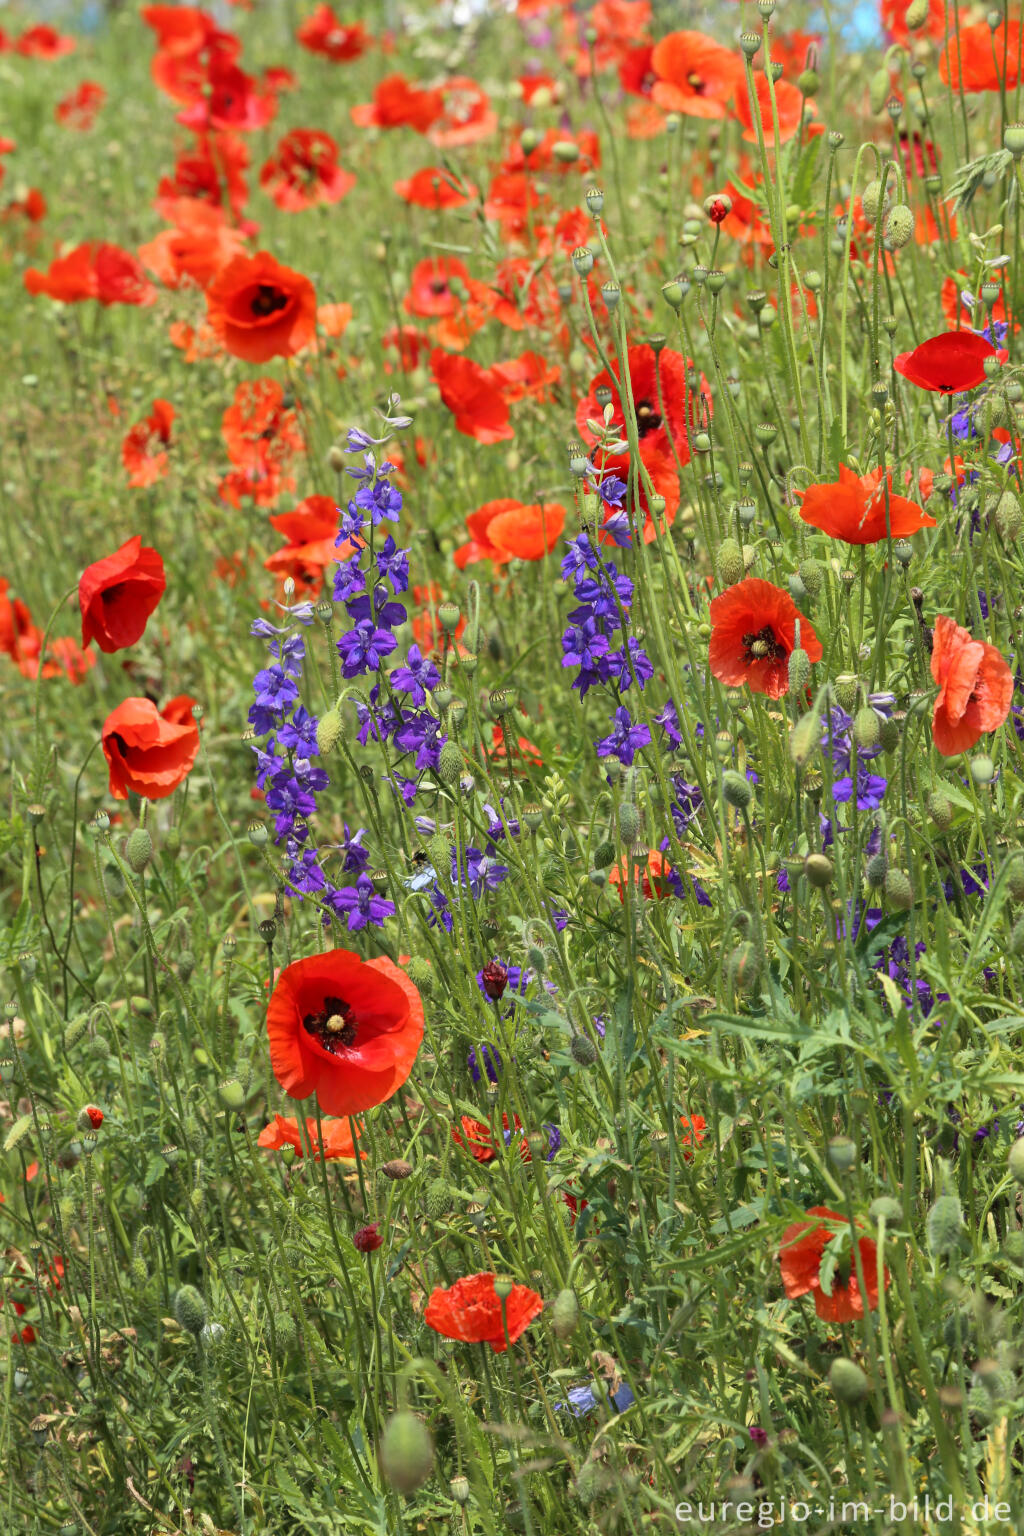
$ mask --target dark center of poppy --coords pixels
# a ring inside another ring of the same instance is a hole
[[[637,411],[638,433],[641,438],[661,428],[662,424],[662,417],[647,400],[643,399],[637,403]]]
[[[775,661],[784,659],[788,653],[786,647],[778,642],[771,627],[767,625],[755,633],[748,633],[743,636],[743,644],[746,652],[745,659],[749,664],[765,660]]]
[[[306,1014],[302,1021],[303,1029],[315,1038],[322,1047],[332,1053],[337,1053],[341,1048],[354,1045],[357,1035],[357,1024],[350,1007],[341,997],[329,996],[324,999],[322,1009]]]
[[[288,303],[288,295],[275,286],[267,284],[260,284],[250,303],[251,312],[258,317],[265,317],[286,308]]]
[[[696,95],[703,95],[706,88],[704,80],[693,71],[687,77],[687,83]]]
[[[439,296],[446,293],[448,289],[447,281],[442,278],[436,278],[430,281],[430,289],[433,294]]]

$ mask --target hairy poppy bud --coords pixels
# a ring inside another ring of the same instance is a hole
[[[724,586],[732,586],[742,579],[745,569],[743,553],[737,541],[731,538],[725,538],[719,547],[716,558],[716,565],[719,576]]]
[[[597,1061],[598,1055],[597,1047],[588,1035],[581,1033],[575,1033],[572,1037],[570,1044],[570,1053],[574,1061],[582,1067],[590,1067]]]
[[[594,853],[593,859],[595,870],[607,870],[615,862],[615,846],[610,842],[604,842],[598,846]]]
[[[880,740],[880,723],[878,714],[869,706],[865,705],[857,711],[853,723],[853,737],[857,746],[869,750],[877,746]]]
[[[815,709],[801,717],[790,733],[789,740],[790,756],[795,766],[801,768],[805,766],[819,746],[820,738],[820,723]]]
[[[812,598],[816,598],[820,593],[824,584],[825,572],[821,562],[811,556],[799,562],[798,573],[803,584]]]
[[[861,1403],[868,1395],[870,1390],[868,1379],[862,1369],[854,1362],[844,1357],[837,1357],[833,1362],[829,1372],[829,1382],[833,1395],[837,1401],[849,1407]]]
[[[133,872],[139,874],[143,872],[151,861],[153,853],[153,845],[151,836],[147,829],[139,827],[130,834],[126,846],[126,859]]]
[[[344,735],[344,721],[340,710],[335,706],[326,712],[318,721],[316,731],[317,748],[320,756],[327,756],[335,747]]]
[[[452,1191],[446,1180],[440,1177],[433,1180],[428,1186],[426,1192],[426,1207],[428,1215],[434,1220],[438,1220],[450,1210],[452,1205]]]
[[[885,898],[895,909],[905,911],[912,907],[914,899],[912,885],[906,872],[892,867],[886,873],[884,881]]]
[[[834,681],[833,690],[837,704],[845,711],[849,712],[854,706],[858,697],[860,684],[858,678],[852,674],[840,674]]]
[[[898,1221],[902,1215],[902,1211],[898,1202],[889,1196],[880,1196],[874,1200],[869,1208],[869,1215],[873,1221],[878,1222],[883,1218],[887,1221]]]
[[[419,1416],[407,1410],[400,1410],[392,1416],[385,1428],[379,1447],[379,1458],[382,1471],[390,1484],[400,1493],[407,1495],[416,1491],[432,1474],[434,1463],[433,1444],[427,1427]]]
[[[449,740],[442,747],[439,754],[438,767],[438,777],[443,784],[452,785],[458,782],[462,776],[463,764],[463,753],[457,744]]]
[[[808,654],[802,647],[797,647],[790,654],[787,666],[787,674],[789,690],[796,695],[802,694],[810,678],[811,664]],[[814,722],[817,729],[817,716],[813,715]]]
[[[80,1110],[76,1120],[77,1129],[82,1132],[97,1131],[103,1123],[104,1117],[102,1110],[91,1104],[85,1106]]]
[[[971,776],[975,783],[982,786],[991,783],[995,777],[996,771],[994,761],[986,754],[981,754],[971,760],[970,765]]]
[[[423,995],[430,995],[434,989],[434,976],[432,967],[423,957],[413,956],[406,967],[406,972],[410,980]]]
[[[744,810],[748,808],[753,798],[753,788],[745,776],[733,770],[728,770],[723,774],[722,785],[722,794],[726,804],[736,809]]]
[[[888,244],[894,248],[899,249],[906,245],[913,236],[915,224],[914,214],[910,208],[902,204],[897,204],[890,212],[885,222],[884,235]]]
[[[797,87],[805,97],[812,98],[818,94],[820,87],[820,78],[816,70],[808,68],[802,71],[797,78]]]
[[[1008,1158],[1008,1165],[1011,1176],[1018,1185],[1024,1185],[1024,1137],[1017,1138],[1011,1147]]]
[[[180,1327],[198,1338],[207,1322],[207,1311],[205,1302],[199,1291],[191,1285],[186,1285],[177,1292],[174,1299],[174,1315]]]
[[[929,0],[911,0],[905,15],[905,21],[909,30],[917,30],[924,25],[928,19],[930,12]]]
[[[744,941],[737,946],[729,956],[726,969],[729,982],[735,991],[745,994],[753,992],[756,988],[761,972],[761,958],[754,944],[749,941]]]
[[[933,1254],[947,1255],[957,1250],[964,1227],[962,1208],[959,1198],[954,1195],[943,1195],[938,1198],[928,1213],[926,1225],[928,1245]]]
[[[640,813],[636,805],[625,800],[619,807],[619,827],[620,835],[624,844],[631,846],[637,842],[640,836],[641,826],[641,820]]]
[[[578,1323],[578,1307],[576,1295],[572,1289],[563,1289],[558,1293],[551,1307],[551,1320],[553,1330],[558,1338],[564,1341],[572,1335]]]

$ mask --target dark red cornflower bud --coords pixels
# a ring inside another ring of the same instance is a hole
[[[374,1251],[382,1245],[384,1240],[379,1231],[379,1223],[372,1223],[357,1230],[353,1236],[353,1243],[358,1252],[367,1253]]]
[[[488,998],[496,1002],[501,999],[507,987],[508,981],[508,969],[503,963],[497,960],[493,960],[484,965],[481,975],[483,989]]]

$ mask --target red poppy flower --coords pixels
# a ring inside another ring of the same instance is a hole
[[[862,477],[840,463],[838,482],[817,484],[797,493],[801,501],[800,516],[805,523],[852,545],[866,545],[887,539],[887,507],[880,469]],[[892,492],[892,471],[887,474],[889,531],[893,538],[907,538],[923,528],[936,526],[936,520],[916,503]]]
[[[509,421],[509,409],[499,381],[491,371],[467,358],[435,349],[430,358],[431,371],[440,391],[443,403],[452,411],[456,429],[482,443],[489,444],[510,439],[515,435]]]
[[[214,21],[206,12],[191,6],[168,4],[154,4],[142,8],[140,14],[142,21],[156,33],[158,50],[169,53],[188,54],[199,51],[218,30]]]
[[[632,43],[642,40],[651,21],[651,0],[598,0],[586,14],[587,46],[578,50],[575,59],[575,74],[582,79],[594,73],[616,68]]]
[[[188,281],[204,289],[224,265],[243,250],[244,237],[241,231],[228,225],[225,214],[220,207],[188,198],[164,201],[166,215],[172,217],[175,227],[161,232],[139,248],[139,258],[161,283],[170,288],[177,288]]]
[[[683,1128],[679,1138],[686,1149],[684,1153],[684,1160],[688,1162],[692,1161],[694,1153],[692,1148],[699,1148],[705,1139],[706,1129],[706,1119],[699,1115],[689,1115],[685,1114],[680,1116],[680,1122]]]
[[[958,92],[972,93],[1015,88],[1019,80],[1020,25],[1016,20],[1007,24],[1001,23],[993,29],[987,22],[951,29],[939,62],[939,77],[943,84]]]
[[[424,134],[441,116],[444,110],[444,99],[441,90],[420,88],[412,84],[402,75],[397,73],[388,76],[377,85],[372,102],[354,105],[350,110],[351,119],[358,126],[391,129],[406,126]]]
[[[366,31],[362,21],[347,25],[340,22],[331,7],[322,2],[308,19],[300,25],[296,34],[297,39],[301,46],[334,62],[350,62],[358,58],[371,46],[373,39]]]
[[[944,756],[953,756],[971,749],[982,735],[998,728],[1007,719],[1014,686],[1013,674],[1000,651],[993,645],[973,639],[967,630],[957,625],[953,619],[943,615],[938,617],[934,626],[931,660],[932,675],[940,690],[933,709],[933,739],[937,750]]]
[[[353,1245],[358,1252],[365,1253],[375,1251],[382,1246],[384,1239],[379,1230],[379,1223],[375,1222],[357,1229],[353,1236]]]
[[[494,134],[498,125],[497,113],[490,107],[490,98],[478,82],[467,76],[451,76],[441,85],[442,112],[429,129],[429,140],[439,147],[448,148],[473,144]]]
[[[282,495],[294,493],[296,486],[294,477],[284,473],[279,463],[269,459],[259,463],[255,463],[231,471],[222,478],[218,486],[218,495],[225,503],[239,509],[245,499],[250,499],[257,507],[264,508],[274,506]]]
[[[721,118],[726,115],[726,104],[743,84],[739,60],[732,52],[701,32],[681,30],[666,35],[655,47],[650,61],[657,78],[651,92],[654,101],[667,110],[706,119]]]
[[[796,86],[782,79],[774,82],[775,114],[773,118],[771,90],[767,77],[761,72],[754,76],[758,112],[762,130],[769,148],[773,145],[776,118],[780,143],[785,143],[796,133],[805,114],[814,112],[813,103],[807,101]],[[736,116],[744,128],[742,138],[748,142],[756,142],[757,136],[753,106],[748,89],[745,85],[737,91]]]
[[[14,51],[22,56],[50,61],[69,55],[76,49],[76,41],[72,38],[58,33],[52,26],[45,24],[37,24],[27,29],[15,42]]]
[[[24,273],[24,285],[29,293],[45,295],[59,302],[70,303],[94,299],[106,307],[113,304],[148,305],[155,301],[157,290],[148,280],[139,262],[131,253],[107,242],[89,241],[76,247],[65,255],[54,259],[45,275],[34,268]]]
[[[687,373],[692,366],[682,354],[667,348],[656,354],[649,345],[633,345],[627,351],[629,386],[634,406],[641,449],[670,449],[670,439],[682,464],[686,464],[690,458],[689,435],[697,429],[699,400],[687,386]],[[594,445],[598,439],[589,422],[602,422],[603,410],[596,397],[598,388],[611,388],[611,424],[625,438],[625,421],[619,396],[619,365],[614,361],[611,374],[604,369],[592,379],[587,394],[576,408],[576,428],[587,444]]]
[[[644,544],[652,543],[674,524],[680,502],[680,487],[678,471],[668,441],[653,436],[641,445],[640,459],[643,471],[638,470],[639,499],[635,512],[637,523],[642,518]],[[597,451],[590,456],[602,475],[614,475],[630,483],[630,454],[608,455]],[[656,515],[652,514],[647,483],[648,478],[653,489],[653,495],[662,499],[666,505]],[[598,536],[604,544],[612,537],[602,530],[615,514],[615,509],[610,508]],[[679,455],[684,463],[687,455]]]
[[[461,1131],[453,1128],[451,1133],[453,1142],[468,1151],[475,1160],[482,1163],[489,1163],[496,1155],[496,1148],[489,1126],[465,1114],[460,1121]],[[522,1130],[522,1123],[518,1116],[514,1114],[511,1127],[507,1113],[503,1117],[503,1129],[510,1134],[512,1129]],[[532,1160],[527,1140],[523,1138],[520,1145],[520,1157],[524,1163]]]
[[[638,862],[627,854],[609,870],[608,881],[616,890],[620,903],[625,904],[627,887],[631,885],[635,888],[638,884],[645,900],[664,899],[672,894],[672,886],[668,878],[672,868],[659,850],[649,850],[645,862]]]
[[[177,115],[176,121],[198,133],[221,130],[233,130],[237,132],[253,132],[264,127],[273,120],[277,111],[277,99],[275,86],[259,82],[239,68],[226,54],[218,49],[213,52],[195,78],[193,99]]]
[[[295,128],[281,139],[274,154],[265,164],[260,174],[260,184],[279,208],[287,212],[300,212],[320,204],[331,205],[343,199],[355,184],[356,177],[338,165],[338,146],[328,133]]]
[[[541,198],[535,187],[533,177],[521,172],[495,174],[489,185],[484,205],[486,219],[499,223],[507,240],[525,240],[529,225],[530,215],[541,206]]]
[[[524,150],[520,137],[514,138],[501,164],[502,171],[514,175],[520,175],[524,172],[553,172],[561,175],[578,174],[596,169],[601,165],[600,144],[595,130],[583,129],[573,133],[553,128],[545,131],[539,141],[528,151]],[[574,160],[565,160],[555,153],[555,146],[574,143],[578,154]]]
[[[498,567],[513,559],[536,561],[552,550],[561,535],[567,514],[563,505],[555,503],[533,504],[527,505],[511,498],[501,498],[485,504],[469,515],[466,521],[471,540],[455,552],[454,560],[460,570],[487,558]]]
[[[823,649],[810,622],[798,610],[789,593],[759,578],[750,577],[729,588],[711,601],[709,612],[712,628],[709,649],[711,671],[718,680],[731,687],[749,685],[752,691],[777,699],[788,691],[788,661],[795,644],[795,623],[800,620],[800,644],[812,663],[822,659]]]
[[[349,559],[357,551],[350,542],[337,547],[338,510],[333,496],[315,495],[305,498],[293,511],[271,516],[268,521],[287,539],[286,545],[266,558],[264,565],[267,570],[284,578],[290,577],[295,581],[298,594],[314,600],[321,588],[324,571],[329,565]]]
[[[244,140],[238,133],[224,131],[197,135],[193,149],[178,154],[172,177],[164,177],[159,184],[156,207],[161,216],[176,224],[182,223],[176,204],[180,199],[187,198],[220,208],[227,207],[238,217],[244,207],[248,194],[244,173],[249,163],[249,152]],[[255,233],[255,226],[246,226],[248,232]]]
[[[975,388],[986,380],[984,361],[990,357],[996,357],[1004,363],[1008,353],[997,351],[985,337],[974,331],[961,330],[943,333],[927,340],[909,352],[898,355],[893,362],[895,370],[914,384],[929,391],[950,394],[964,392]]]
[[[316,295],[312,282],[302,274],[279,264],[268,252],[259,252],[253,256],[241,255],[228,262],[207,289],[208,322],[228,352],[247,361],[261,363],[277,356],[292,356],[314,339],[316,327]]]
[[[515,358],[494,365],[491,372],[501,383],[506,401],[511,405],[530,397],[540,403],[549,403],[553,398],[551,387],[559,381],[561,374],[559,366],[547,362],[538,352],[528,351]]]
[[[106,99],[107,94],[105,88],[99,83],[86,80],[59,102],[55,109],[55,118],[60,125],[71,130],[83,132],[92,129],[97,116]]]
[[[385,359],[384,371],[391,374],[397,366],[402,372],[411,372],[418,367],[424,352],[429,348],[430,344],[426,337],[413,326],[402,325],[401,327],[391,327],[381,338],[382,349],[393,350],[397,353],[396,363]]]
[[[412,205],[437,211],[463,205],[470,199],[478,196],[478,189],[473,183],[455,177],[452,172],[440,167],[427,167],[418,171],[410,178],[396,181],[392,186],[397,195]]]
[[[307,1138],[315,1161],[340,1159],[355,1162],[355,1154],[350,1118],[321,1118],[322,1140],[318,1137],[317,1121],[313,1116],[306,1119]],[[260,1132],[258,1146],[270,1151],[277,1151],[286,1146],[292,1147],[299,1157],[305,1157],[305,1144],[296,1118],[275,1114],[272,1121]],[[369,1154],[360,1151],[359,1158],[364,1161]],[[356,1125],[357,1136],[361,1134],[362,1127]]]
[[[495,1292],[495,1274],[488,1272],[462,1278],[446,1289],[436,1288],[432,1293],[423,1314],[423,1320],[432,1329],[450,1340],[469,1343],[487,1343],[495,1353],[506,1352],[507,1340],[514,1343],[543,1309],[542,1297],[524,1285],[514,1284],[503,1304]]]
[[[270,1000],[267,1017],[271,1062],[277,1080],[290,1097],[301,1099],[315,1094],[323,1110],[332,1115],[352,1115],[389,1100],[410,1075],[424,1032],[424,1011],[419,993],[403,971],[385,956],[364,962],[357,954],[338,948],[291,964],[281,972]]]
[[[79,581],[78,593],[82,619],[82,643],[85,647],[93,640],[101,651],[110,654],[136,643],[141,637],[166,588],[166,579],[161,555],[154,549],[142,546],[141,535],[130,539],[111,555],[92,564],[83,573]]]
[[[406,313],[424,318],[442,317],[457,313],[474,283],[464,263],[456,257],[431,257],[420,260],[412,270],[409,289],[403,304]],[[460,293],[456,294],[451,286],[453,281],[459,285]]]
[[[518,761],[537,767],[542,766],[544,761],[539,748],[527,738],[521,735],[515,737],[515,751],[510,754],[508,743],[511,738],[507,737],[505,729],[500,723],[494,723],[492,730],[492,741],[487,755],[492,762],[501,763],[511,762],[514,767],[518,766]]]
[[[167,400],[157,399],[149,417],[131,427],[122,442],[121,455],[123,464],[129,475],[129,485],[136,488],[148,487],[164,477],[168,472],[169,456],[160,446],[170,442],[172,424],[175,416],[174,408]]]
[[[176,790],[191,771],[199,751],[199,729],[190,712],[194,701],[186,696],[179,696],[168,703],[161,712],[148,698],[128,698],[108,716],[102,728],[102,747],[109,766],[110,794],[117,799],[126,799],[131,791],[148,800],[167,798]]]
[[[826,1248],[839,1231],[848,1230],[849,1224],[846,1218],[824,1206],[815,1206],[805,1214],[817,1220],[799,1222],[789,1227],[783,1235],[780,1251],[780,1268],[786,1295],[792,1299],[812,1292],[818,1317],[831,1322],[850,1322],[864,1316],[864,1298],[861,1294],[855,1262],[849,1250],[844,1253],[833,1276],[830,1294],[823,1290],[820,1277],[821,1264]],[[857,1241],[867,1294],[868,1310],[875,1310],[878,1305],[878,1258],[876,1242],[866,1237]],[[889,1274],[887,1267],[884,1271],[884,1285],[888,1288]]]
[[[269,462],[284,463],[296,452],[304,449],[305,444],[298,416],[293,408],[284,406],[284,389],[277,380],[267,377],[243,382],[237,386],[232,405],[225,410],[222,418],[221,429],[228,456],[238,466],[262,466]]]

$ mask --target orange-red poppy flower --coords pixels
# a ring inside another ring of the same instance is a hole
[[[453,1128],[451,1134],[453,1143],[467,1150],[475,1160],[482,1163],[488,1163],[495,1158],[497,1150],[489,1126],[467,1115],[460,1117],[460,1129]],[[508,1132],[522,1129],[522,1123],[518,1116],[513,1115],[512,1127],[506,1112],[503,1116],[503,1128]],[[527,1140],[523,1138],[520,1147],[521,1160],[527,1162],[532,1160]]]
[[[990,28],[987,22],[951,29],[939,61],[939,75],[942,82],[953,90],[970,93],[1015,88],[1019,78],[1021,34],[1019,21],[1013,21]]]
[[[69,303],[96,300],[105,307],[113,304],[148,305],[155,301],[157,290],[148,280],[141,265],[131,253],[107,242],[89,241],[77,246],[65,255],[54,259],[45,274],[32,267],[24,273],[24,285],[29,293],[45,295],[59,302]]]
[[[776,122],[780,143],[785,143],[796,133],[805,114],[813,114],[813,103],[805,100],[798,87],[780,78],[771,88],[767,78],[762,72],[754,76],[757,102],[757,118],[746,82],[737,90],[736,117],[745,129],[741,137],[748,142],[757,142],[756,122],[758,116],[768,148],[773,146]],[[774,89],[775,107],[774,116],[772,109],[772,89]]]
[[[795,624],[800,621],[800,644],[812,663],[822,660],[823,649],[809,620],[800,613],[789,593],[760,578],[749,577],[728,589],[711,601],[709,612],[712,630],[709,646],[710,667],[714,676],[729,687],[749,685],[752,691],[777,699],[788,691],[788,662],[795,645]]]
[[[497,113],[491,108],[489,96],[479,83],[467,76],[450,76],[440,87],[443,105],[441,114],[429,129],[428,137],[432,143],[443,149],[476,143],[494,134],[498,125]]]
[[[142,546],[141,536],[135,535],[111,555],[91,564],[79,579],[78,594],[82,618],[82,646],[94,641],[100,650],[108,654],[130,646],[140,639],[166,588],[166,580],[162,558],[156,549]]]
[[[175,227],[161,232],[139,248],[139,257],[149,271],[166,287],[177,288],[188,280],[205,289],[224,265],[244,249],[244,237],[241,231],[230,226],[221,207],[185,197],[164,200],[165,215],[171,217]]]
[[[553,399],[552,386],[558,383],[562,372],[557,365],[550,363],[537,352],[528,351],[515,358],[494,365],[491,371],[494,377],[500,382],[506,401],[511,405],[530,397],[540,403],[548,403]]]
[[[642,519],[642,536],[645,544],[652,543],[674,524],[680,502],[680,481],[675,459],[667,441],[654,436],[641,444],[637,483],[639,492],[638,502],[634,510],[637,523]],[[591,456],[603,476],[614,475],[630,484],[630,454],[608,455],[596,450]],[[604,544],[613,537],[602,530],[615,514],[610,507],[598,535]],[[655,515],[651,508],[651,496],[662,498],[665,504]],[[679,455],[684,463],[687,456]]]
[[[450,1340],[468,1343],[487,1343],[495,1353],[505,1352],[508,1342],[515,1342],[543,1309],[542,1297],[528,1287],[515,1283],[503,1303],[495,1292],[495,1273],[487,1272],[462,1278],[446,1289],[437,1288],[431,1293],[422,1317],[428,1326]]]
[[[97,116],[106,99],[107,93],[104,87],[96,82],[87,80],[80,83],[78,87],[59,101],[55,109],[55,119],[61,126],[75,131],[84,132],[93,128]]]
[[[233,130],[237,132],[253,132],[266,126],[275,117],[277,110],[276,85],[258,82],[218,51],[213,53],[195,83],[195,95],[177,115],[177,122],[198,133],[220,130]]]
[[[287,212],[299,212],[321,204],[332,205],[345,197],[355,184],[356,178],[338,164],[338,145],[326,132],[295,128],[283,137],[261,171],[260,184],[279,208]]]
[[[741,68],[737,55],[699,31],[679,30],[668,34],[655,45],[650,64],[657,78],[651,92],[654,101],[666,110],[706,119],[721,118],[726,115],[726,105],[743,85]]]
[[[664,899],[672,894],[672,886],[669,877],[671,866],[660,851],[651,849],[644,860],[639,862],[627,854],[622,856],[617,865],[613,865],[608,874],[609,883],[615,888],[619,901],[625,905],[627,887],[639,888],[645,900]]]
[[[108,764],[110,794],[117,799],[127,799],[129,791],[149,800],[163,799],[173,794],[191,771],[199,751],[199,728],[191,713],[194,700],[187,696],[177,696],[160,711],[149,698],[128,698],[108,716],[102,728],[102,748]]]
[[[524,240],[528,232],[531,214],[541,206],[541,198],[534,184],[534,177],[520,171],[496,174],[490,182],[484,205],[485,214],[488,219],[500,224],[507,240]]]
[[[893,493],[891,470],[883,488],[881,468],[861,477],[846,466],[839,464],[839,482],[815,484],[797,494],[801,501],[800,516],[805,523],[852,545],[866,545],[885,540],[890,533],[893,538],[907,538],[923,528],[936,526],[936,520],[915,502]]]
[[[517,764],[517,759],[535,767],[543,766],[543,758],[539,748],[527,738],[521,735],[515,737],[515,751],[509,752],[509,738],[502,724],[495,722],[492,729],[492,741],[487,755],[492,762]]]
[[[454,561],[460,569],[488,558],[496,565],[502,565],[513,559],[533,561],[541,559],[554,548],[562,532],[567,515],[565,507],[558,503],[524,504],[512,498],[502,498],[485,504],[466,518],[470,541],[455,552]]]
[[[820,1275],[821,1264],[827,1246],[841,1232],[849,1230],[849,1222],[843,1215],[823,1206],[809,1208],[806,1214],[815,1220],[798,1222],[785,1230],[780,1249],[780,1268],[786,1296],[792,1298],[813,1294],[817,1317],[833,1322],[851,1322],[864,1316],[865,1300],[861,1293],[855,1261],[849,1249],[844,1252],[833,1275],[830,1292],[823,1290]],[[878,1307],[878,1247],[868,1236],[857,1240],[869,1311]],[[884,1286],[888,1287],[890,1277],[887,1267],[883,1272]]]
[[[315,1161],[339,1159],[354,1162],[356,1158],[356,1149],[353,1141],[350,1118],[321,1118],[322,1140],[318,1135],[317,1120],[313,1117],[306,1118],[306,1140],[302,1136],[297,1119],[275,1114],[272,1120],[261,1132],[258,1139],[258,1146],[270,1151],[277,1151],[286,1146],[292,1147],[300,1158],[305,1156],[307,1139]],[[360,1150],[359,1158],[364,1161],[369,1154]],[[362,1128],[356,1124],[357,1136],[361,1135]]]
[[[270,516],[269,523],[288,540],[284,547],[271,554],[263,563],[267,570],[283,578],[291,577],[295,581],[298,595],[313,598],[319,594],[325,569],[331,564],[349,559],[356,551],[350,541],[337,547],[338,510],[334,498],[326,495],[313,495],[300,502],[293,511]]]
[[[229,458],[237,467],[261,466],[269,462],[285,463],[294,453],[304,450],[305,442],[297,413],[290,405],[286,406],[283,386],[275,379],[265,377],[239,383],[232,404],[224,412],[221,423],[222,435]]]
[[[296,36],[301,46],[334,62],[350,62],[358,58],[371,46],[373,39],[366,31],[362,22],[342,24],[332,9],[325,3],[320,3],[312,14],[298,28]]]
[[[680,1123],[683,1128],[680,1133],[680,1140],[684,1147],[684,1160],[688,1162],[692,1161],[694,1154],[694,1148],[699,1148],[705,1139],[706,1129],[706,1121],[703,1116],[685,1114],[680,1116]]]
[[[998,351],[982,334],[972,331],[960,330],[946,332],[925,341],[909,352],[900,354],[894,360],[894,369],[918,387],[934,392],[952,394],[968,391],[982,384],[987,378],[984,364],[988,358],[998,358],[1000,362],[1006,362],[1006,351]]]
[[[15,41],[14,51],[22,56],[50,61],[66,56],[75,50],[77,44],[73,38],[59,33],[49,24],[38,24],[29,28]]]
[[[227,207],[238,217],[245,205],[248,195],[245,174],[249,161],[249,152],[244,140],[238,133],[223,131],[197,135],[192,149],[178,154],[172,176],[163,178],[159,184],[156,208],[159,214],[177,225],[183,223],[177,206],[180,199],[187,198],[220,208]],[[255,233],[255,226],[245,226],[248,232]]]
[[[433,318],[453,315],[459,311],[473,286],[485,292],[483,285],[474,283],[465,264],[456,257],[425,257],[414,266],[410,279],[410,285],[403,304],[406,313],[423,318]],[[454,290],[453,283],[458,286],[458,293]]]
[[[409,82],[403,75],[397,73],[388,76],[377,85],[372,102],[354,105],[350,110],[351,119],[357,126],[390,129],[406,126],[424,134],[441,117],[444,110],[444,99],[441,90],[420,88]]]
[[[392,1096],[409,1077],[424,1033],[424,1013],[420,994],[404,972],[385,956],[365,962],[354,952],[338,949],[290,964],[280,973],[268,1006],[267,1022],[272,1067],[280,1086],[294,1099],[316,1095],[322,1109],[331,1115],[350,1116],[382,1103]]]
[[[455,177],[451,171],[441,167],[425,167],[415,173],[412,177],[394,182],[393,189],[398,196],[412,205],[437,211],[462,205],[479,194],[474,184],[464,179]]]
[[[431,371],[440,391],[443,402],[453,414],[456,429],[482,443],[489,444],[511,439],[515,434],[509,422],[509,408],[499,381],[492,372],[468,358],[435,349],[430,358]]]
[[[932,675],[940,690],[933,709],[933,739],[937,750],[944,756],[953,756],[968,750],[985,734],[998,728],[1007,719],[1014,686],[1013,674],[1000,651],[989,643],[975,640],[950,617],[941,614],[934,625],[931,659]]]
[[[617,67],[631,44],[643,40],[651,20],[651,0],[598,0],[586,14],[587,39],[586,46],[577,50],[575,60],[575,74],[582,78]]]
[[[207,288],[208,321],[226,351],[249,362],[260,363],[275,357],[294,355],[314,338],[316,326],[316,295],[312,282],[300,273],[278,263],[268,252],[259,252],[253,256],[240,255],[229,261]]]
[[[137,488],[148,487],[163,478],[168,473],[169,457],[166,447],[171,437],[171,430],[175,415],[174,407],[167,400],[157,399],[153,404],[151,414],[144,420],[133,425],[124,437],[121,449],[122,462],[128,473],[130,486]]]
[[[913,0],[880,0],[880,18],[883,26],[895,42],[909,48],[912,41],[921,35],[940,42],[946,35],[947,25],[945,0],[929,0],[928,15],[923,27],[912,33],[906,24],[906,14]]]
[[[690,457],[689,437],[697,428],[700,399],[688,388],[687,373],[692,366],[682,354],[666,347],[659,354],[645,344],[629,346],[627,353],[629,386],[633,402],[641,451],[670,449],[673,442],[681,463],[685,465]],[[596,396],[597,389],[610,388],[612,412],[610,423],[625,438],[625,419],[619,394],[619,366],[617,360],[612,363],[612,375],[603,369],[591,381],[587,394],[576,408],[576,428],[587,444],[594,445],[599,439],[588,422],[602,423],[603,409]]]

